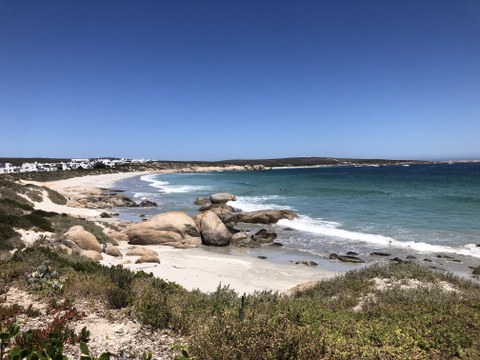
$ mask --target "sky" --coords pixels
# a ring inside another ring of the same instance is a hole
[[[0,0],[0,157],[90,157],[107,156],[172,160],[210,160],[312,156],[406,159],[480,159],[480,0],[366,0],[292,1],[105,0]]]

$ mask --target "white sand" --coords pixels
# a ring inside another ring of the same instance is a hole
[[[109,174],[91,175],[84,176],[80,177],[76,177],[67,179],[44,183],[42,185],[46,186],[54,190],[61,192],[64,188],[78,187],[82,187],[87,188],[91,187],[104,188],[109,188],[117,181],[131,177],[153,173],[154,172],[141,171],[137,172],[130,172]]]
[[[283,292],[305,282],[318,281],[335,276],[335,273],[315,268],[310,268],[303,265],[288,265],[278,264],[248,256],[220,254],[208,251],[202,248],[184,249],[178,249],[162,246],[144,246],[158,252],[161,264],[134,264],[139,256],[126,256],[122,258],[117,258],[103,254],[104,259],[100,262],[105,265],[116,265],[121,264],[128,260],[133,263],[122,265],[133,270],[143,270],[165,280],[173,281],[190,290],[197,289],[206,292],[213,292],[219,284],[227,285],[239,293],[251,293],[255,291],[270,290]],[[120,243],[120,251],[125,252],[129,245],[125,243]]]

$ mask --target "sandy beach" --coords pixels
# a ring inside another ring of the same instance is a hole
[[[279,264],[245,255],[225,254],[208,251],[202,246],[198,248],[188,249],[177,249],[165,246],[144,246],[158,252],[161,264],[135,264],[138,256],[115,257],[104,254],[101,263],[105,265],[122,265],[133,270],[142,270],[153,273],[157,277],[177,283],[188,289],[199,289],[206,292],[214,291],[219,285],[228,286],[239,293],[249,293],[257,291],[270,290],[284,292],[300,284],[316,281],[335,276],[336,272],[307,267],[301,264]],[[68,196],[113,187],[116,181],[132,177],[147,174],[151,172],[131,172],[125,173],[94,175],[78,177],[41,184]],[[44,202],[35,203],[35,208],[83,217],[92,221],[106,221],[100,218],[101,209],[87,209],[54,204],[44,195]],[[130,246],[127,242],[119,242],[119,249],[124,254]],[[113,218],[108,220],[117,221]]]

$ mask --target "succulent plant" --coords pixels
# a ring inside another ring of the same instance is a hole
[[[47,260],[42,265],[38,266],[35,271],[28,275],[28,282],[33,290],[40,290],[45,287],[49,287],[55,290],[59,290],[64,286],[60,280],[60,274],[56,270],[52,270],[51,265],[50,267],[51,262]]]

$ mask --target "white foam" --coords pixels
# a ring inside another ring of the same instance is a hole
[[[138,192],[134,194],[134,197],[137,198],[143,198],[141,199],[147,198],[152,195],[150,194],[152,193]]]
[[[280,195],[272,195],[270,196],[257,196],[253,197],[243,196],[238,196],[236,201],[232,201],[227,204],[231,206],[242,211],[253,211],[273,209],[276,210],[287,209],[292,210],[292,208],[288,206],[283,205],[279,205],[271,203],[268,201],[281,199]]]
[[[320,235],[334,237],[340,241],[344,240],[351,241],[357,241],[384,247],[393,247],[412,250],[420,252],[443,253],[450,253],[476,257],[480,258],[480,248],[473,244],[468,244],[463,246],[455,247],[429,244],[424,242],[406,241],[400,241],[388,236],[351,231],[339,228],[339,223],[327,222],[321,219],[313,219],[307,216],[300,216],[300,219],[290,220],[283,219],[278,222],[279,225],[289,227],[298,230],[312,233]]]
[[[169,182],[165,181],[156,180],[155,177],[157,175],[145,175],[141,177],[141,180],[151,183],[148,185],[157,188],[160,192],[165,193],[188,193],[198,191],[210,190],[211,188],[210,186],[206,186],[184,185],[171,185]]]

